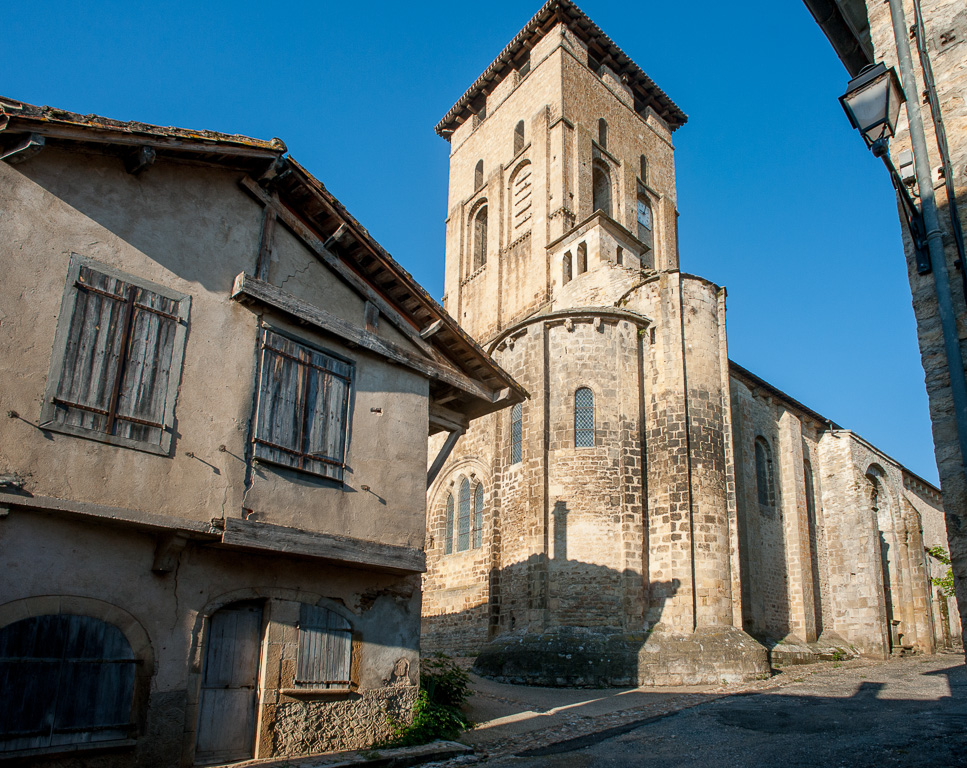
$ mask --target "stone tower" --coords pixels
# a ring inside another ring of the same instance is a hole
[[[687,120],[679,108],[569,0],[550,0],[436,126],[451,145],[445,288],[446,309],[531,393],[526,404],[477,423],[460,441],[429,493],[428,562],[424,608],[426,645],[479,654],[478,669],[498,677],[556,684],[707,682],[747,678],[767,671],[765,649],[742,632],[731,456],[724,290],[678,270],[673,132]]]

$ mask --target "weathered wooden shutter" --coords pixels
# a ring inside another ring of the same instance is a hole
[[[262,460],[336,479],[342,479],[345,460],[345,449],[352,368],[349,364],[300,344],[266,329],[263,339],[260,386],[255,443],[255,456]]]
[[[296,682],[300,686],[320,688],[340,688],[349,686],[352,636],[352,627],[346,619],[334,612],[322,607],[303,604],[300,613],[299,636],[299,649]]]
[[[88,616],[48,615],[21,620],[0,630],[0,752],[124,739],[130,736],[133,728],[131,711],[137,662],[125,637],[117,627]]]
[[[72,431],[99,433],[123,443],[145,443],[167,450],[171,433],[164,428],[171,420],[173,404],[172,376],[177,374],[183,349],[189,299],[168,296],[120,276],[105,268],[102,272],[80,257],[74,257],[64,307],[70,309],[70,318],[62,339],[63,354],[52,370],[54,377],[47,422]]]

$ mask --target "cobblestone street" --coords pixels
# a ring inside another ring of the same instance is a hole
[[[628,691],[577,691],[501,686],[477,679],[478,693],[470,704],[478,720],[488,712],[500,715],[484,722],[463,740],[475,745],[476,755],[436,764],[440,766],[466,765],[486,760],[488,765],[534,768],[538,766],[691,766],[698,765],[761,766],[956,766],[967,765],[967,674],[960,654],[946,654],[930,657],[910,657],[878,662],[859,660],[794,667],[765,682],[713,689],[635,689]]]

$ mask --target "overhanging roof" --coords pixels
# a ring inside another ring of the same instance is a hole
[[[370,234],[323,184],[295,160],[285,155],[287,148],[281,140],[264,141],[239,135],[165,127],[79,114],[0,97],[0,155],[21,144],[27,136],[43,137],[44,146],[55,146],[72,151],[97,152],[127,159],[147,146],[157,158],[177,162],[220,166],[243,171],[270,189],[280,202],[315,234],[347,268],[362,277],[415,331],[426,334],[426,341],[454,368],[479,383],[490,396],[476,396],[437,380],[431,381],[431,397],[447,399],[449,409],[457,411],[472,419],[526,399],[528,393],[467,335],[457,323]]]
[[[478,78],[435,127],[436,134],[446,138],[461,123],[470,118],[474,112],[472,105],[479,95],[489,93],[500,81],[514,70],[516,61],[529,50],[559,22],[566,24],[603,63],[607,62],[618,75],[625,76],[637,99],[654,109],[668,124],[673,132],[687,121],[687,116],[640,68],[630,57],[626,54],[571,0],[548,0]]]
[[[861,0],[804,0],[806,6],[829,40],[838,56],[853,78],[867,65],[874,63],[874,52],[870,32],[866,4]]]

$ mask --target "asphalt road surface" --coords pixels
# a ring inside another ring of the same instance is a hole
[[[715,766],[766,768],[900,766],[906,768],[967,766],[967,673],[960,655],[898,659],[869,668],[833,670],[775,690],[728,696],[666,716],[648,718],[548,746],[529,749],[525,739],[515,755],[491,756],[486,765],[518,768],[559,767],[564,768],[646,766],[711,768]]]

